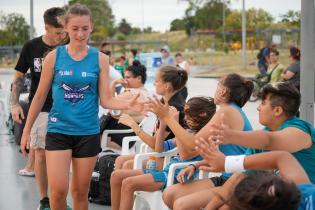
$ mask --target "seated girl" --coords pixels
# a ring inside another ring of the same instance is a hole
[[[173,66],[162,66],[157,72],[154,84],[155,86],[156,93],[162,96],[161,100],[165,105],[175,107],[179,112],[179,116],[177,120],[180,124],[184,126],[184,109],[185,101],[179,92],[185,85],[187,81],[188,77],[186,71],[180,70]],[[129,115],[124,114],[119,118],[119,123],[123,124],[133,129],[136,135],[149,146],[154,149],[155,145],[156,134],[160,132],[162,136],[163,140],[174,138],[174,135],[168,127],[163,128],[159,125],[159,121],[157,122],[156,129],[154,136],[148,134],[142,130],[136,121],[132,119]],[[115,169],[119,169],[123,168],[127,169],[132,169],[133,165],[133,161],[134,155],[125,155],[117,157],[115,164]],[[157,168],[162,168],[161,164]],[[157,163],[162,163],[160,161]]]
[[[242,108],[248,100],[251,94],[253,87],[253,83],[237,74],[229,74],[220,80],[217,86],[214,99],[215,104],[219,106],[219,109],[210,121],[198,132],[193,135],[191,135],[170,116],[167,111],[167,107],[156,100],[150,102],[151,111],[157,114],[171,129],[174,133],[177,140],[181,142],[188,150],[193,150],[195,146],[194,139],[203,138],[208,138],[210,135],[211,124],[220,121],[220,115],[224,113],[228,117],[226,118],[230,127],[234,130],[245,131],[252,130],[251,124],[242,109]],[[169,208],[173,208],[174,201],[183,196],[206,189],[222,185],[231,175],[226,173],[221,176],[215,177],[208,179],[193,181],[186,184],[177,184],[169,187],[163,192],[164,201]],[[227,155],[233,155],[244,154],[246,148],[239,146],[230,144],[220,146],[220,150]],[[198,200],[198,202],[191,202],[191,205],[188,209],[198,208],[200,206],[204,206],[209,200]],[[198,167],[207,163],[201,161],[197,166]],[[195,169],[191,165],[188,170],[193,170]]]
[[[266,126],[264,130],[247,132],[231,130],[225,122],[227,117],[222,115],[221,123],[212,125],[210,134],[213,136],[208,140],[214,140],[224,144],[236,144],[250,148],[245,154],[252,154],[262,152],[266,150],[280,150],[290,152],[298,161],[302,166],[308,175],[312,183],[315,183],[315,134],[313,126],[307,122],[295,117],[298,111],[300,104],[300,93],[293,84],[282,83],[269,84],[264,87],[262,91],[262,101],[258,108],[259,114],[259,120],[262,125]]]
[[[140,94],[139,99],[137,100],[142,100],[146,99],[149,95],[148,90],[144,86],[146,79],[147,75],[146,74],[146,70],[145,66],[141,65],[139,61],[135,61],[134,63],[125,70],[125,78],[121,78],[113,81],[111,84],[111,93],[114,98],[115,94],[115,89],[117,84],[122,84],[125,88],[124,92],[123,92],[116,96],[117,98],[122,99],[128,99],[135,95]],[[140,113],[129,110],[113,110],[106,115],[103,115],[100,120],[100,132],[103,133],[103,131],[108,129],[112,130],[131,129],[127,126],[118,122],[119,116],[124,113],[128,114],[134,119],[136,123],[140,123],[144,117],[144,115]],[[134,133],[125,133],[123,134],[110,134],[109,137],[110,137],[107,141],[107,146],[116,149],[121,149],[122,143],[122,139],[127,136],[134,136]]]
[[[161,171],[153,170],[128,170],[124,169],[116,170],[112,173],[110,182],[111,184],[111,198],[112,210],[124,209],[132,209],[134,192],[137,191],[156,191],[165,187],[169,168],[172,163],[181,162],[201,160],[201,158],[194,150],[188,150],[182,145],[181,141],[177,141],[176,139],[170,139],[165,142],[161,135],[161,132],[157,132],[157,135],[155,149],[158,152],[162,152],[168,149],[171,149],[177,146],[179,152],[179,156],[173,158],[170,163]],[[185,120],[189,128],[189,132],[198,132],[211,118],[214,115],[216,108],[212,98],[196,97],[189,100],[185,106]],[[174,108],[169,111],[172,116],[180,114]],[[160,121],[160,126],[165,128],[166,124],[162,121]]]
[[[201,193],[205,196],[212,195],[213,199],[206,206],[206,210],[228,209],[239,210],[270,210],[274,209],[279,210],[313,210],[313,204],[315,201],[315,185],[311,183],[306,173],[299,163],[290,153],[282,151],[275,151],[245,156],[226,156],[218,151],[215,143],[210,143],[201,139],[196,142],[197,146],[197,150],[203,157],[209,166],[202,169],[214,172],[221,172],[223,171],[234,172],[233,176],[220,188],[206,190]],[[251,171],[242,173],[245,169],[252,170],[266,170],[275,169],[279,171],[279,176],[273,173],[263,172],[255,172]],[[179,209],[183,208],[174,208],[174,210]],[[182,200],[182,203],[188,201]]]

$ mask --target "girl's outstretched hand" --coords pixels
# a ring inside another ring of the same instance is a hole
[[[218,145],[216,142],[210,141],[206,141],[205,139],[201,138],[197,140],[195,140],[196,147],[195,148],[198,152],[207,162],[208,166],[202,166],[198,169],[211,172],[221,172],[225,170],[225,155],[221,152],[219,150]]]
[[[158,117],[163,119],[164,118],[167,116],[169,116],[169,106],[166,104],[162,104],[160,100],[155,96],[153,98],[149,98],[148,102],[147,103],[146,101],[147,111],[150,111],[156,114]]]
[[[146,109],[145,111],[145,103],[147,102],[143,101],[140,101],[138,100],[140,96],[139,92],[138,94],[134,95],[128,102],[128,109],[129,109],[133,111],[141,113],[145,113]]]
[[[131,127],[135,124],[137,124],[135,121],[130,115],[126,114],[122,114],[120,117],[118,122],[125,125],[129,127]]]

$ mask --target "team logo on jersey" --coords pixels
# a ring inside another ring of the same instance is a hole
[[[90,88],[90,85],[87,85],[79,88],[73,87],[70,86],[64,83],[63,82],[61,86],[65,92],[64,93],[64,99],[69,101],[74,104],[81,100],[84,100],[84,92]]]
[[[44,59],[40,58],[34,58],[34,72],[41,72],[42,68],[42,60]]]
[[[50,121],[56,123],[57,122],[57,118],[56,117],[52,117],[51,116]]]
[[[83,77],[97,77],[97,74],[88,72],[82,72],[81,75]]]
[[[60,77],[61,76],[72,76],[73,73],[71,69],[69,70],[59,70]]]

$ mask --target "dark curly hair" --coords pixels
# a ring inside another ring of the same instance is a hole
[[[184,109],[185,116],[189,116],[189,118],[193,121],[193,125],[190,126],[190,130],[191,129],[197,132],[206,125],[216,112],[216,106],[214,102],[213,98],[200,96],[201,97],[196,97],[190,98],[187,102],[185,106],[185,111]]]
[[[135,60],[132,65],[128,66],[125,71],[127,71],[131,72],[134,77],[136,77],[140,76],[141,78],[141,79],[142,84],[144,84],[146,80],[147,76],[146,71],[146,67],[143,65],[137,60]]]
[[[229,205],[231,210],[297,210],[299,206],[301,197],[300,191],[294,183],[290,183],[286,182],[276,175],[269,172],[254,172],[250,173],[242,180],[238,184],[235,188],[231,198],[227,205]]]

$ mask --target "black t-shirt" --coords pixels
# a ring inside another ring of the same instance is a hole
[[[184,112],[185,100],[183,96],[181,91],[178,91],[175,95],[174,94],[168,102],[168,105],[171,106],[175,107],[179,113],[179,123],[182,127],[186,128],[186,126],[184,118]],[[167,125],[166,130],[166,131],[170,132],[168,136],[164,139],[166,140],[174,138],[175,136],[169,127]],[[159,126],[159,122],[158,120],[157,127]],[[162,103],[164,103],[163,99],[162,98]]]
[[[25,74],[28,70],[29,69],[30,69],[31,75],[31,87],[29,97],[30,104],[32,100],[38,87],[42,69],[42,62],[44,57],[52,50],[57,46],[49,46],[43,42],[42,37],[43,36],[40,36],[29,41],[23,46],[19,59],[15,67],[15,70]],[[41,111],[44,112],[49,112],[51,108],[52,104],[52,99],[51,88]]]

